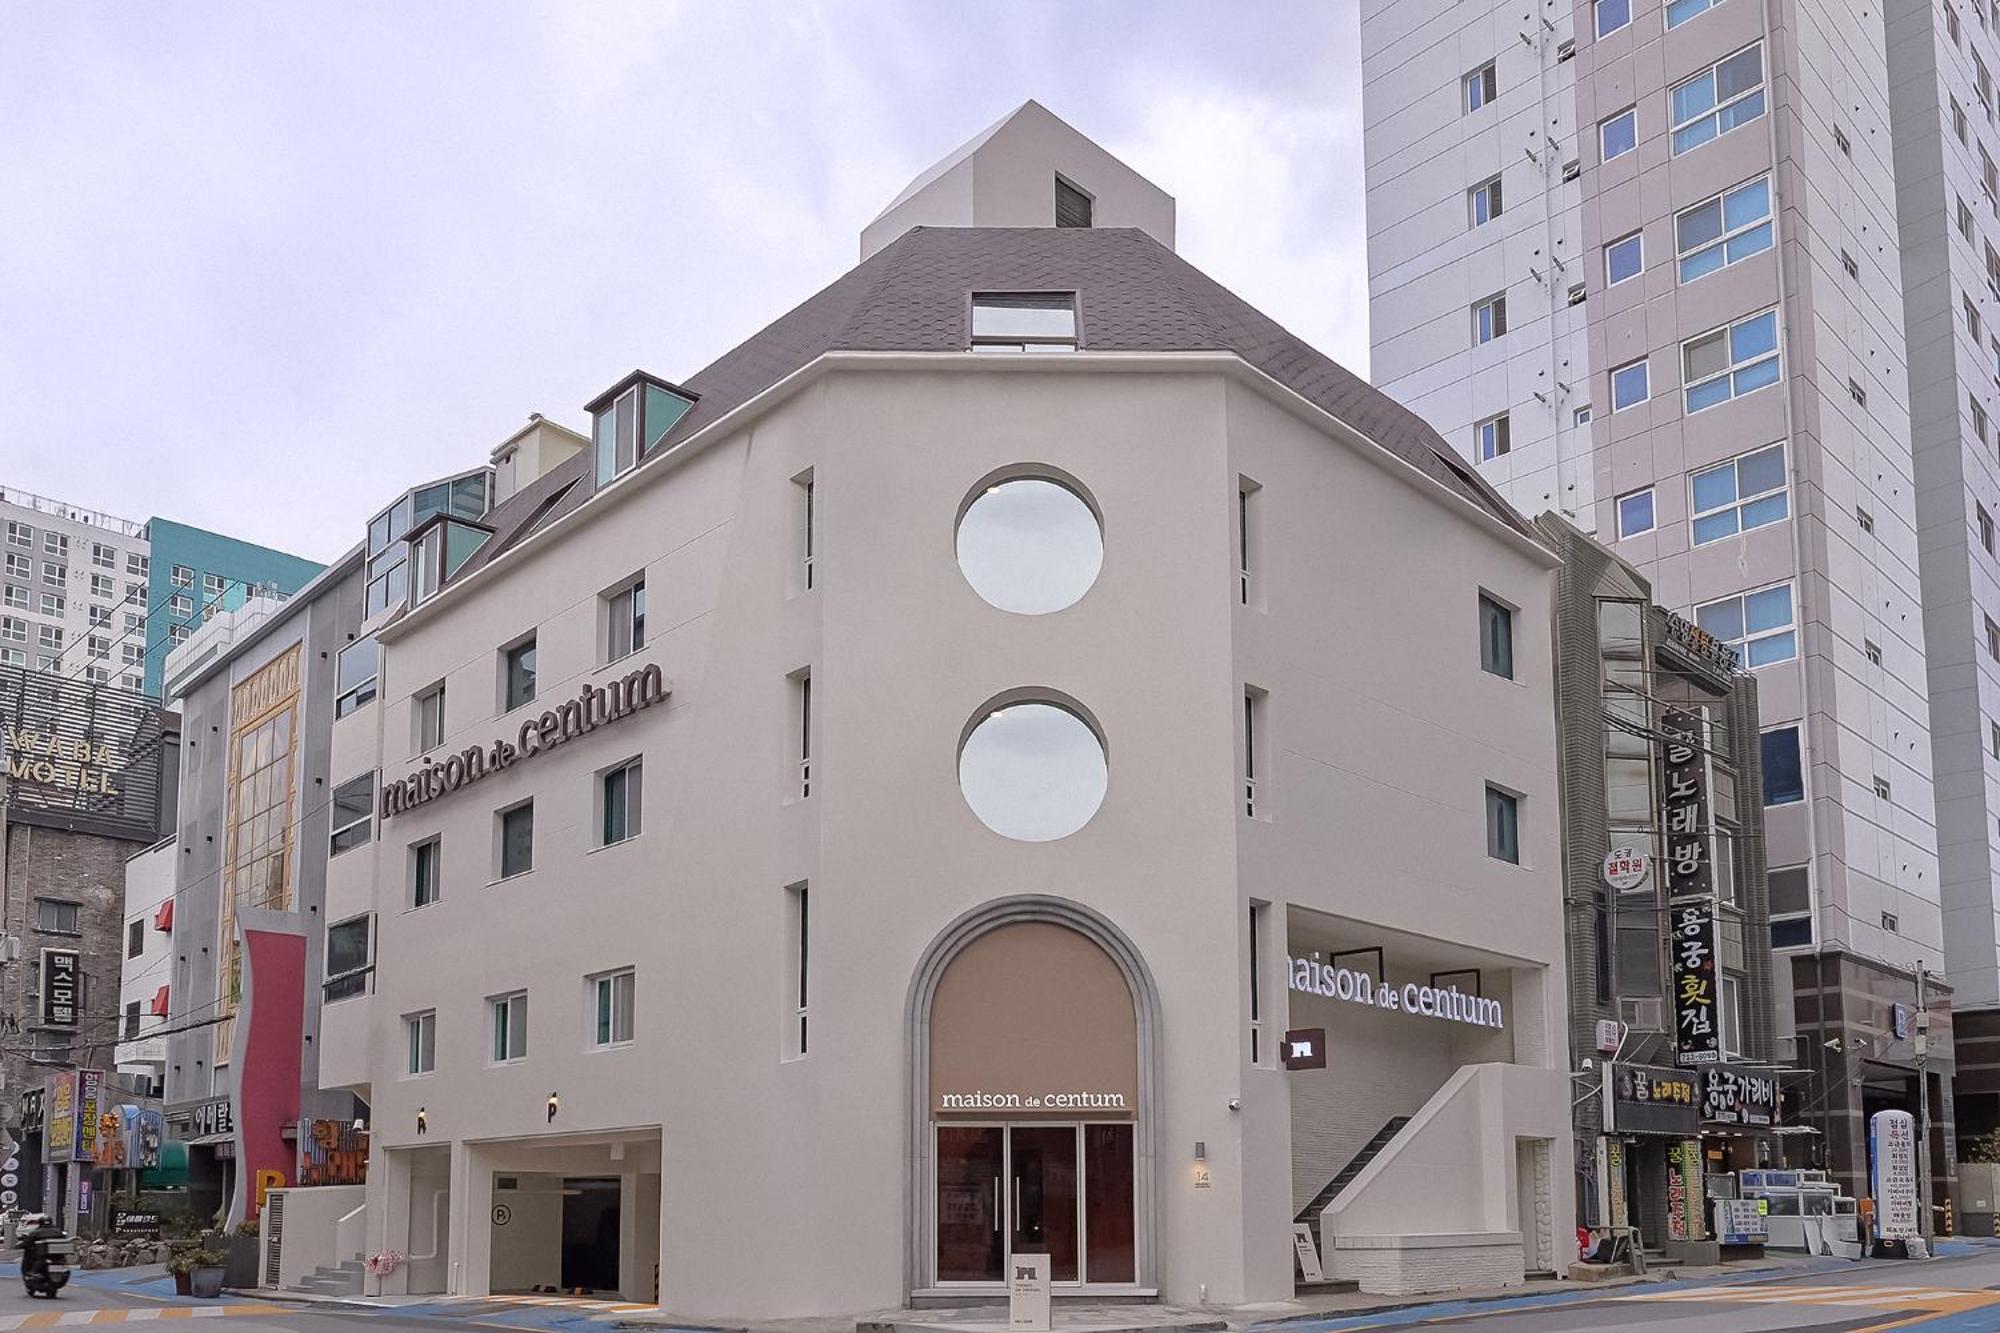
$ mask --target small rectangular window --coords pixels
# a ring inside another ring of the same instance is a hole
[[[794,712],[796,723],[794,750],[797,770],[795,791],[796,799],[808,799],[812,793],[812,751],[813,717],[812,678],[809,670],[798,672],[792,677]]]
[[[1074,351],[1078,345],[1076,302],[1075,292],[1040,292],[1032,293],[975,293],[972,298],[970,346],[974,352],[1013,353]]]
[[[372,933],[372,917],[364,914],[329,925],[326,939],[324,997],[330,1002],[366,993],[372,969],[371,937]]]
[[[1981,402],[1975,397],[1969,397],[1968,405],[1970,417],[1975,438],[1983,445],[1988,443],[1990,423],[1986,410]]]
[[[787,1054],[794,1058],[807,1055],[810,987],[810,919],[808,885],[803,882],[786,887],[785,902],[788,970]]]
[[[436,1015],[434,1010],[406,1015],[403,1020],[407,1047],[406,1072],[409,1077],[431,1074],[435,1069],[436,1041]]]
[[[1774,240],[1770,177],[1766,175],[1736,186],[1675,215],[1675,232],[1679,282],[1685,284],[1770,249]]]
[[[1634,150],[1636,146],[1636,108],[1628,108],[1602,121],[1599,126],[1601,161],[1608,162]]]
[[[646,640],[646,583],[641,576],[605,597],[607,625],[606,662],[615,661],[643,648]]]
[[[591,977],[593,1028],[593,1045],[600,1048],[626,1044],[633,1040],[635,1023],[635,974],[631,969]]]
[[[1988,616],[1985,620],[1985,640],[1989,656],[2000,661],[2000,626]]]
[[[1781,442],[1690,475],[1691,543],[1697,546],[1780,522],[1790,517],[1784,446]]]
[[[1055,209],[1055,225],[1059,228],[1090,228],[1093,224],[1093,200],[1091,196],[1058,175],[1054,181]]]
[[[43,898],[37,898],[35,902],[36,908],[36,927],[38,931],[51,934],[76,935],[80,933],[80,903]]]
[[[1488,673],[1508,679],[1514,678],[1513,637],[1513,611],[1492,597],[1482,593],[1478,598],[1481,668]]]
[[[1899,933],[1899,919],[1897,915],[1885,910],[1880,913],[1880,924],[1883,931],[1890,933]]]
[[[1881,666],[1883,658],[1881,646],[1871,640],[1864,640],[1864,654],[1868,662],[1872,665]]]
[[[1855,513],[1857,525],[1860,531],[1866,534],[1872,534],[1874,530],[1874,521],[1870,512],[1857,506]]]
[[[1510,452],[1511,446],[1509,414],[1503,413],[1479,423],[1475,428],[1477,455],[1481,462],[1491,461]]]
[[[816,536],[815,491],[814,472],[810,468],[794,478],[795,534],[793,591],[798,592],[812,592],[816,586],[815,571]]]
[[[502,651],[502,713],[507,712],[532,702],[536,696],[536,638],[530,637]]]
[[[1654,530],[1655,523],[1654,490],[1649,487],[1618,498],[1617,502],[1617,532],[1620,540]]]
[[[438,838],[434,837],[409,847],[410,900],[412,908],[422,908],[437,902],[440,897],[441,844]]]
[[[1722,0],[1668,0],[1665,12],[1665,25],[1670,30],[1686,22],[1711,8]]]
[[[641,758],[634,758],[604,771],[598,779],[600,812],[600,845],[608,846],[638,836],[641,831],[641,820],[643,773]]]
[[[516,992],[493,997],[489,1000],[492,1034],[491,1063],[500,1064],[521,1060],[527,1056],[528,1018],[528,998],[526,992]]]
[[[1855,380],[1850,378],[1848,382],[1848,391],[1852,400],[1858,405],[1866,406],[1867,397],[1865,389]]]
[[[1604,249],[1606,286],[1612,286],[1639,276],[1643,270],[1643,233],[1633,232],[1606,245]]]
[[[1995,553],[1995,528],[1993,518],[1983,505],[1975,502],[1977,532],[1981,546],[1990,555]]]
[[[1851,143],[1844,131],[1837,125],[1833,127],[1833,136],[1836,148],[1845,156],[1851,156]]]
[[[1886,800],[1891,799],[1892,793],[1890,780],[1876,775],[1873,779],[1873,788],[1876,796],[1880,799]]]
[[[2000,721],[1991,721],[1989,725],[1989,744],[1991,756],[2000,760]]]
[[[506,879],[533,869],[534,809],[530,799],[498,813],[496,833],[498,845],[498,879]]]
[[[1242,704],[1244,814],[1251,818],[1264,817],[1268,812],[1268,792],[1259,789],[1263,776],[1264,755],[1267,748],[1265,707],[1266,691],[1253,686],[1246,686]]]
[[[1671,153],[1677,157],[1765,115],[1766,105],[1762,41],[1758,41],[1674,86],[1669,93],[1672,126]]]
[[[1497,68],[1495,62],[1490,61],[1462,77],[1463,110],[1468,114],[1489,104],[1497,98]]]
[[[1631,21],[1631,0],[1594,0],[1594,21],[1596,36],[1602,38],[1629,25]]]
[[[1500,216],[1503,211],[1502,179],[1497,176],[1472,188],[1468,193],[1468,203],[1470,226],[1476,228]]]
[[[1572,413],[1572,425],[1579,428],[1588,425],[1593,419],[1591,406],[1587,404],[1574,409]]]
[[[136,1039],[140,1035],[141,1017],[141,1006],[138,1000],[127,1002],[124,1013],[123,1039],[128,1041]]]
[[[144,952],[146,924],[144,917],[128,922],[126,958],[137,958]]]
[[[375,636],[368,635],[354,641],[340,650],[336,665],[336,717],[345,717],[374,700],[377,692],[379,650]]]
[[[1763,781],[1763,803],[1766,807],[1796,803],[1804,800],[1804,773],[1800,743],[1800,729],[1796,724],[1764,731],[1759,738]]]
[[[1246,477],[1239,477],[1237,497],[1237,561],[1239,568],[1239,599],[1242,606],[1262,605],[1262,588],[1258,578],[1261,561],[1261,512],[1263,507],[1260,484]]]
[[[1743,664],[1752,669],[1797,658],[1797,636],[1792,588],[1788,582],[1703,604],[1694,609],[1696,624],[1736,650]]]
[[[1844,249],[1841,253],[1841,259],[1843,268],[1849,278],[1859,280],[1859,266],[1855,258]]]
[[[1685,411],[1691,415],[1779,382],[1781,372],[1775,307],[1687,341],[1682,347]]]
[[[440,681],[417,695],[413,701],[416,748],[420,755],[441,746],[445,736],[446,682]]]
[[[375,773],[371,771],[346,781],[335,788],[331,800],[329,856],[333,856],[366,844],[372,839],[375,792]]]
[[[1515,795],[1489,785],[1485,793],[1487,851],[1488,857],[1515,864],[1520,864],[1518,799]]]
[[[1506,330],[1506,296],[1501,292],[1474,305],[1471,312],[1473,340],[1475,345],[1485,344],[1505,334]]]
[[[1649,396],[1648,360],[1642,358],[1611,369],[1610,375],[1611,399],[1613,414],[1647,402]]]

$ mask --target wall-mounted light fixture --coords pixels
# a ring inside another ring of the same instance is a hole
[[[426,1108],[420,1106],[417,1111],[416,1118],[416,1133],[420,1136],[427,1134],[428,1125]]]
[[[1194,1160],[1198,1162],[1206,1162],[1206,1150],[1205,1141],[1196,1141],[1194,1147]]]
[[[559,1094],[552,1090],[547,1099],[546,1108],[546,1117],[548,1122],[553,1122],[559,1110]]]

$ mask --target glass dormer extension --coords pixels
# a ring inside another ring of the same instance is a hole
[[[700,395],[636,370],[586,405],[586,410],[592,413],[596,484],[601,487],[631,469],[650,452],[695,403]]]
[[[492,534],[492,528],[459,518],[448,512],[435,512],[407,534],[409,604],[414,607],[438,592],[466,561]]]
[[[409,591],[409,544],[405,539],[430,519],[442,514],[458,520],[478,519],[487,509],[490,495],[490,470],[482,468],[409,490],[371,520],[367,530],[368,582],[364,615],[370,617],[404,601]]]

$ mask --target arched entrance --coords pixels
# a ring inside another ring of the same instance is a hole
[[[991,904],[958,920],[935,940],[918,968],[911,995],[912,1239],[909,1272],[911,1291],[1001,1289],[1010,1253],[1047,1253],[1054,1282],[1069,1289],[1127,1291],[1156,1283],[1152,1128],[1158,1007],[1150,977],[1128,939],[1101,918],[1066,899],[1024,898]]]

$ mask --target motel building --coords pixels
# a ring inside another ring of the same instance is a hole
[[[322,1008],[319,1075],[370,1106],[365,1251],[402,1257],[370,1290],[472,1294],[574,1287],[700,1319],[806,1316],[1000,1295],[1010,1255],[1048,1254],[1057,1294],[1228,1304],[1290,1297],[1302,1222],[1329,1275],[1388,1293],[1516,1281],[1575,1255],[1550,625],[1556,557],[1425,425],[1175,256],[1173,200],[1032,102],[923,176],[865,233],[861,265],[712,364],[677,381],[634,372],[589,404],[588,440],[519,460],[477,520],[441,513],[408,531],[408,596],[361,625],[380,665],[373,698],[333,723],[333,783],[378,775],[373,841],[329,863],[325,920],[356,964]]]

